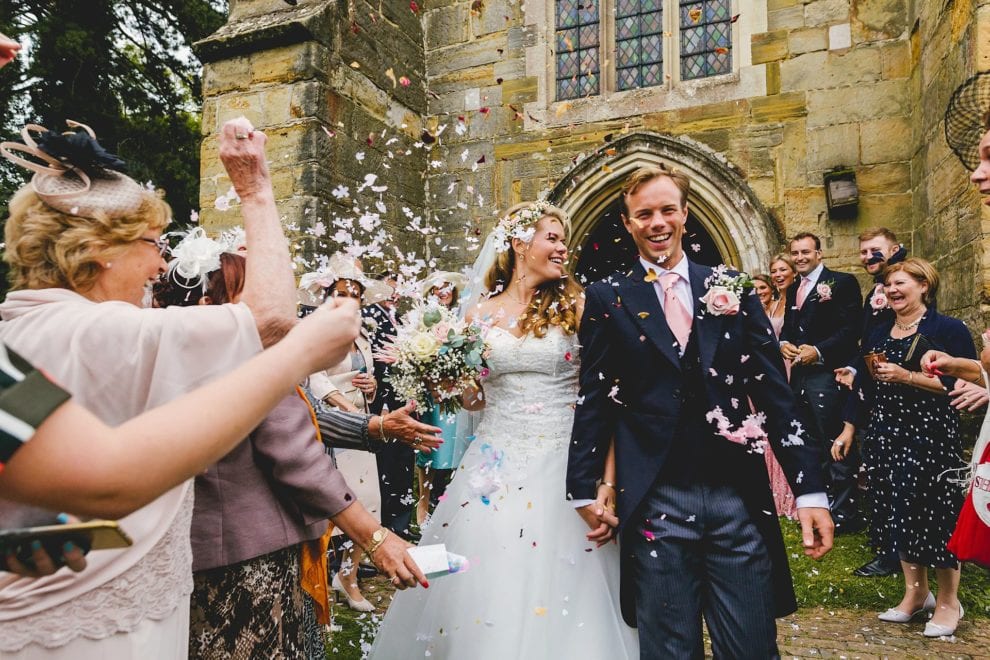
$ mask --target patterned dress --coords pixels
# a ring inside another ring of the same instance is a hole
[[[897,552],[903,559],[935,567],[958,567],[957,559],[946,547],[963,501],[964,491],[950,481],[953,471],[963,466],[959,414],[952,408],[948,397],[904,384],[876,382],[871,417],[864,446],[870,490],[874,497],[871,525],[872,544],[882,552]],[[887,360],[912,371],[919,371],[920,356],[930,347],[922,337],[914,335],[899,339],[887,337],[872,350],[884,352]]]

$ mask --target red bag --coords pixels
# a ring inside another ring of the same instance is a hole
[[[975,466],[971,486],[958,519],[956,527],[948,543],[948,549],[962,561],[974,562],[990,569],[990,442],[988,442],[988,424],[986,420],[973,456],[977,461],[977,452],[981,452]],[[986,418],[990,421],[990,412]]]

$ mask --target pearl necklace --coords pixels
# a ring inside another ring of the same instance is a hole
[[[923,311],[922,315],[912,322],[906,324],[902,323],[895,318],[895,326],[899,329],[903,331],[909,331],[919,326],[920,322],[924,317],[925,313]]]

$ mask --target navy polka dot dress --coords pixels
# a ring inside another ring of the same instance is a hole
[[[957,567],[957,559],[946,548],[963,501],[964,491],[950,480],[955,470],[962,466],[959,413],[950,406],[950,397],[904,384],[876,382],[873,405],[864,449],[870,488],[874,504],[871,522],[871,539],[877,550],[897,552],[902,559],[933,567]],[[913,335],[902,339],[886,338],[874,350],[883,351],[888,361],[917,373],[921,356],[929,346],[924,338],[912,349]]]

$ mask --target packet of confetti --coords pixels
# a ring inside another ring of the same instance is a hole
[[[439,577],[451,574],[465,572],[470,565],[466,557],[446,551],[445,543],[413,547],[407,551],[428,579]]]

